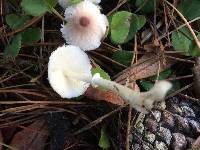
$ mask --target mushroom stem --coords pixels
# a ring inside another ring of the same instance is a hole
[[[152,108],[155,101],[159,101],[163,100],[165,96],[172,86],[170,82],[166,81],[158,81],[151,90],[150,90],[146,92],[138,92],[131,89],[125,86],[119,84],[113,81],[108,80],[101,78],[99,73],[95,74],[93,77],[85,75],[81,75],[81,77],[79,74],[72,72],[70,72],[66,70],[64,73],[67,78],[73,78],[77,80],[92,84],[94,86],[100,86],[113,91],[114,92],[118,94],[128,103],[133,107],[141,111],[142,109],[144,112],[144,107],[148,109],[150,109]]]
[[[97,85],[105,88],[108,89],[112,90],[112,91],[117,93],[124,99],[128,101],[129,101],[134,97],[136,99],[140,98],[139,97],[139,92],[134,91],[127,87],[119,84],[113,81],[106,80],[102,78],[99,78],[94,76],[92,81],[94,85]]]
[[[86,82],[91,84],[92,82],[92,77],[90,76],[82,75],[82,76],[75,74],[77,75],[70,76],[73,78],[77,79],[81,81]]]
[[[103,79],[97,74],[95,74],[92,80],[92,83],[95,85],[101,86],[105,88],[109,89],[120,95],[121,97],[135,108],[142,108],[143,106],[149,109],[153,108],[153,104],[155,101],[159,101],[163,100],[163,99],[169,90],[172,86],[168,81],[161,81],[157,82],[151,90],[147,92],[137,92],[125,86],[119,84],[115,82]]]
[[[65,71],[64,74],[67,78],[71,78],[81,81],[88,83],[90,83],[91,85],[92,81],[92,76],[84,75],[80,74],[82,75],[69,71]]]

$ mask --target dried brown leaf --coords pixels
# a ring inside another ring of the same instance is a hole
[[[29,126],[25,128],[17,133],[15,135],[10,145],[15,148],[21,150],[43,150],[45,146],[48,135],[47,134],[47,127],[44,120],[39,120],[33,123]]]
[[[172,66],[175,62],[175,61],[169,58],[166,58],[162,56],[160,56],[153,54],[147,54],[149,55],[145,55],[139,59],[137,63],[123,71],[122,74],[114,81],[118,82],[122,84],[124,84],[128,81],[129,82],[135,82],[136,80],[146,78],[155,75],[164,70],[167,69]]]
[[[110,90],[105,91],[98,88],[95,88],[89,87],[85,93],[85,96],[91,99],[100,101],[101,100],[114,104],[120,105],[124,104],[124,102],[122,98],[115,93]]]

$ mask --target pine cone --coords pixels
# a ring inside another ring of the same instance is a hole
[[[133,125],[132,134],[131,150],[155,150],[153,149],[162,150],[166,150],[170,149],[179,150],[184,150],[190,148],[195,139],[200,135],[200,105],[195,102],[177,97],[173,97],[161,103],[152,110],[152,112],[146,115],[140,114],[135,124]]]

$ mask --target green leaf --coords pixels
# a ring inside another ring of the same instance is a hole
[[[190,56],[200,56],[200,50],[195,41],[193,40],[191,45],[190,48],[189,53],[188,51],[189,55]],[[200,40],[200,34],[198,35],[197,36],[198,40]]]
[[[39,28],[30,28],[26,29],[23,33],[22,31],[22,43],[26,45],[30,45],[34,42],[36,42],[40,40],[41,36],[41,32]]]
[[[159,80],[163,80],[167,78],[174,73],[172,71],[171,69],[167,69],[163,71],[159,74],[158,78],[156,75],[149,78],[150,80],[154,80],[158,79]]]
[[[175,50],[178,51],[182,52],[184,55],[189,56],[200,56],[200,51],[196,45],[196,44],[189,30],[185,27],[183,28],[182,28],[178,31],[174,31],[172,34],[172,44]],[[199,37],[200,39],[200,36],[198,36]]]
[[[54,8],[58,2],[57,0],[43,0],[45,5],[47,6],[48,10],[46,11],[53,12],[54,10]]]
[[[146,20],[145,16],[141,15],[136,16],[138,15],[133,15],[133,19],[132,17],[133,21],[132,20],[131,24],[130,28],[129,33],[125,41],[126,42],[127,42],[132,39],[133,39],[133,38],[137,32],[139,30],[145,25],[146,21]]]
[[[111,39],[114,43],[119,44],[120,44],[124,43],[129,33],[129,31],[131,23],[132,17],[132,13],[125,11],[121,11],[116,13],[112,16],[111,27]]]
[[[137,31],[143,27],[146,22],[146,20],[144,16],[138,16],[126,11],[120,11],[113,14],[111,22],[111,39],[113,43],[118,44],[122,44],[127,42],[133,38]]]
[[[200,16],[200,8],[199,10],[200,6],[200,0],[192,0],[192,2],[189,0],[184,0],[180,1],[180,2],[178,6],[178,8],[183,15],[188,19],[191,20],[195,18]]]
[[[10,44],[5,48],[4,57],[6,58],[10,56],[15,58],[19,53],[19,52],[21,48],[22,38],[21,34],[19,34],[15,36],[12,40]]]
[[[10,15],[6,15],[6,22],[9,26],[11,29],[16,29],[22,27],[25,23],[30,17],[26,15],[20,16],[15,15],[17,14],[8,14]]]
[[[99,73],[102,78],[107,80],[111,80],[109,75],[102,69],[101,70],[100,66],[98,66],[94,68],[93,67],[91,71],[93,76],[94,74]]]
[[[22,0],[21,5],[23,9],[26,13],[31,15],[34,16],[38,16],[42,15],[48,11],[51,11],[51,7],[53,7],[57,4],[56,0]]]
[[[102,68],[101,70],[100,66],[96,66],[96,67],[91,69],[92,75],[97,74],[95,73],[99,73],[102,78],[107,80],[111,80],[109,74],[108,76],[108,72],[107,74]],[[101,90],[106,91],[107,91],[107,89],[103,87],[100,87]]]
[[[160,0],[136,0],[135,4],[137,6],[135,7],[141,8],[142,11],[146,13],[150,13],[154,11],[154,4],[156,1],[156,7],[158,5],[159,1]]]
[[[99,145],[98,143],[99,147],[101,147],[102,149],[106,149],[110,148],[110,143],[109,138],[107,134],[105,124],[101,129],[101,137],[100,135]]]
[[[59,0],[42,0],[44,1],[49,5],[47,6],[54,7],[57,5],[58,1]]]
[[[188,29],[187,28],[183,28],[179,30],[180,32],[175,31],[175,32],[172,33],[172,44],[175,49],[175,50],[179,51],[184,52],[185,55],[188,55],[188,51],[189,51],[192,39],[192,36],[191,38],[190,33]]]
[[[133,53],[129,51],[121,50],[123,51],[117,51],[113,54],[112,59],[126,66],[130,66],[133,56]]]
[[[145,91],[149,91],[153,86],[154,85],[151,81],[143,80],[143,79],[139,81],[140,83],[140,84]]]

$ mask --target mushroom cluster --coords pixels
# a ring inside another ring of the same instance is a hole
[[[92,67],[90,61],[87,55],[84,51],[91,50],[95,49],[99,47],[101,43],[101,39],[105,36],[108,25],[108,21],[105,15],[101,14],[100,7],[96,5],[101,1],[99,0],[84,0],[77,4],[72,6],[68,6],[69,0],[59,0],[60,5],[65,9],[65,18],[67,23],[62,26],[61,31],[65,40],[68,45],[63,45],[62,47],[58,47],[51,55],[49,59],[48,68],[48,79],[50,84],[55,91],[63,98],[70,98],[77,97],[83,94],[91,84],[94,88],[99,86],[111,90],[120,96],[128,103],[133,107],[140,111],[145,111],[144,106],[147,110],[152,108],[155,101],[161,101],[165,96],[171,87],[172,85],[167,81],[158,81],[150,91],[146,92],[137,92],[127,87],[112,81],[104,79],[97,72],[93,77],[91,71]],[[95,2],[96,4],[92,3]]]

